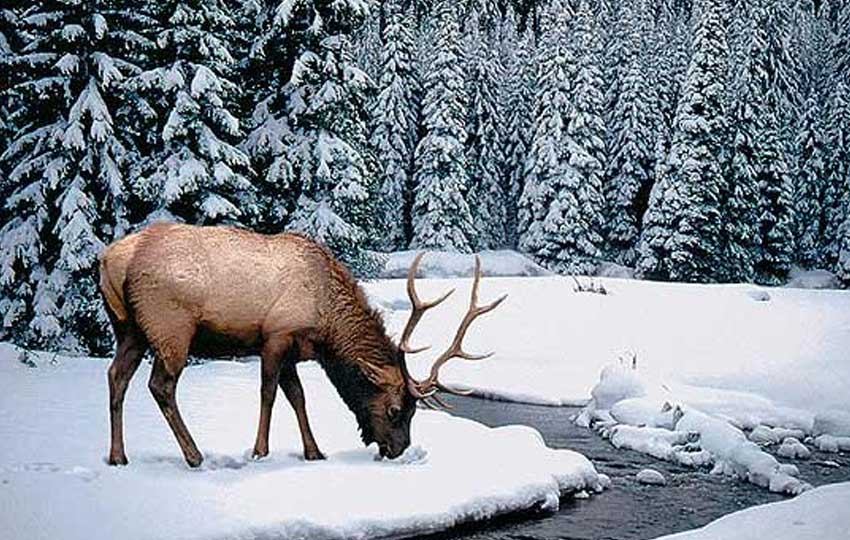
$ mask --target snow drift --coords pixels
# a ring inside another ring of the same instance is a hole
[[[845,538],[850,526],[850,483],[838,483],[817,488],[790,500],[750,508],[727,515],[701,528],[664,537],[656,540],[740,540],[744,538],[748,540],[839,540]]]

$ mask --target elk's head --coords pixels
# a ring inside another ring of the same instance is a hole
[[[453,293],[453,289],[433,301],[423,302],[415,290],[415,277],[424,252],[416,256],[407,274],[407,292],[412,305],[412,311],[403,331],[398,346],[393,345],[391,353],[394,357],[386,369],[366,367],[363,372],[373,383],[376,390],[368,400],[368,422],[360,421],[364,443],[377,442],[382,457],[394,458],[402,454],[410,444],[410,427],[418,402],[429,408],[451,407],[439,397],[439,392],[463,395],[467,393],[442,384],[438,378],[440,368],[453,357],[468,360],[482,360],[488,358],[493,354],[472,354],[463,350],[462,341],[471,323],[478,317],[496,308],[508,295],[504,295],[491,303],[483,306],[478,306],[478,291],[481,275],[480,259],[475,257],[475,270],[469,307],[448,349],[437,357],[432,366],[428,377],[421,381],[414,379],[407,370],[406,356],[422,352],[430,347],[413,348],[409,342],[412,333],[426,311],[440,304]]]

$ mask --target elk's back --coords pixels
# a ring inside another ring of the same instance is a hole
[[[326,264],[319,249],[309,239],[287,234],[268,236],[229,227],[200,227],[178,224],[155,224],[110,246],[101,260],[106,267],[106,284],[110,291],[119,291],[120,273],[124,269],[123,292],[126,296],[122,305],[130,307],[149,339],[166,335],[185,326],[208,337],[225,337],[250,347],[264,332],[304,329],[316,325],[321,295],[324,288],[322,266]],[[110,294],[103,294],[111,307]]]

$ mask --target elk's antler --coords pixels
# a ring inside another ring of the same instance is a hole
[[[473,321],[480,316],[493,310],[504,301],[507,295],[502,296],[491,303],[482,306],[478,306],[478,289],[481,277],[481,267],[480,258],[475,256],[475,269],[469,307],[448,349],[437,358],[431,368],[429,377],[423,381],[416,381],[404,370],[409,389],[413,396],[423,400],[429,406],[428,398],[434,398],[436,393],[440,391],[458,395],[467,395],[468,393],[447,386],[441,383],[438,378],[440,368],[449,360],[456,357],[468,360],[482,360],[490,357],[494,353],[480,354],[472,354],[463,350],[463,340],[468,329]],[[412,350],[406,342],[425,310],[444,301],[453,290],[434,302],[424,304],[419,300],[415,290],[414,281],[416,270],[423,254],[419,254],[414,261],[408,274],[407,288],[414,310],[402,336],[402,349],[406,352],[419,352],[425,348]]]
[[[455,290],[451,289],[440,297],[430,302],[423,302],[419,297],[415,288],[415,279],[421,259],[425,256],[425,252],[420,252],[414,259],[408,271],[406,288],[412,307],[412,311],[401,336],[399,348],[407,354],[413,354],[427,350],[429,346],[415,348],[410,345],[409,340],[413,331],[425,312],[446,300]],[[427,394],[421,392],[417,381],[407,372],[406,365],[402,363],[402,368],[410,393],[418,399],[424,399],[435,393]]]

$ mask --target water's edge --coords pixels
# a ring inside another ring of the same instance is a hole
[[[549,447],[573,449],[587,456],[600,472],[612,477],[611,488],[588,499],[563,498],[559,512],[544,515],[533,511],[505,516],[483,523],[464,524],[446,532],[420,537],[430,540],[536,540],[568,539],[573,540],[643,540],[700,527],[726,514],[752,506],[782,500],[786,498],[745,482],[660,461],[633,451],[617,450],[590,430],[577,427],[569,419],[579,408],[520,404],[474,398],[451,397],[452,413],[494,427],[512,424],[526,424],[539,430]],[[798,466],[804,479],[815,486],[850,480],[850,456],[813,451],[812,459],[788,461]],[[664,474],[668,483],[664,487],[645,486],[636,481],[635,474],[643,468],[653,468]],[[838,463],[838,468],[822,465],[828,460]]]

